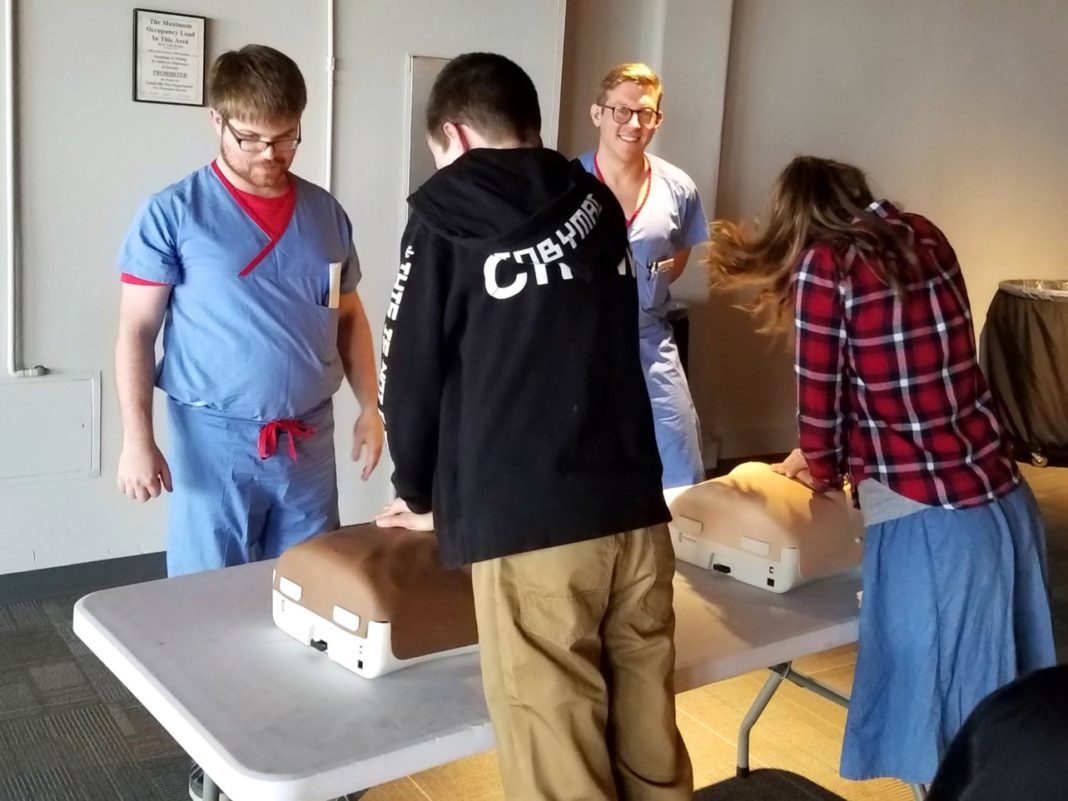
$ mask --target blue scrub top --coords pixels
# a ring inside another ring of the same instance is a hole
[[[361,270],[353,244],[351,225],[339,203],[326,191],[292,174],[297,198],[289,225],[272,250],[245,276],[239,274],[270,243],[270,237],[247,215],[208,165],[149,198],[141,207],[122,246],[118,261],[119,270],[142,280],[172,285],[163,334],[163,356],[157,371],[157,385],[179,403],[208,407],[231,417],[261,421],[298,417],[328,400],[340,386],[343,372],[337,345],[338,310],[328,308],[331,263],[341,263],[341,293],[355,292]]]
[[[650,269],[656,262],[672,258],[678,250],[692,247],[708,239],[706,216],[695,183],[680,169],[652,154],[645,154],[651,168],[651,181],[646,201],[629,227],[628,236],[638,274],[639,300],[639,326],[642,338],[671,333],[666,318],[672,307],[670,291],[670,275],[666,273],[652,273]],[[595,175],[594,152],[589,151],[578,158],[588,172]]]

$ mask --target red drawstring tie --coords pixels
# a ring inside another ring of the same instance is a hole
[[[305,425],[301,420],[287,419],[276,419],[265,424],[260,430],[258,452],[261,459],[271,458],[276,452],[279,432],[289,433],[289,455],[295,463],[298,459],[295,443],[297,439],[304,439],[313,436],[316,432],[316,427]]]

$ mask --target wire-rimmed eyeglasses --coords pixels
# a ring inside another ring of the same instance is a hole
[[[251,153],[261,153],[272,147],[275,153],[283,153],[295,151],[302,141],[299,124],[296,138],[290,138],[267,141],[259,139],[243,138],[232,126],[228,120],[224,119],[223,122],[237,143],[240,150]]]

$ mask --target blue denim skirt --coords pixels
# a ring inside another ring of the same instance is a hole
[[[991,692],[1020,675],[1055,663],[1047,582],[1044,530],[1031,489],[1024,482],[1013,492],[984,506],[960,510],[931,508],[866,528],[858,655],[841,759],[841,775],[852,780],[892,776],[909,783],[930,783],[947,746],[974,707]]]

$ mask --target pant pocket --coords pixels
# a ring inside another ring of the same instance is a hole
[[[656,623],[665,624],[673,619],[673,580],[675,572],[675,555],[666,526],[659,525],[633,532],[631,536],[641,538],[632,545],[642,550],[638,555],[643,567],[642,573],[648,572],[648,586],[639,603],[639,608]]]
[[[613,536],[595,539],[526,553],[504,558],[509,563],[505,572],[513,585],[518,604],[519,623],[524,631],[565,648],[596,633],[607,610],[611,586],[613,565],[617,545]]]
[[[528,633],[548,641],[562,648],[569,648],[576,643],[593,635],[598,629],[607,609],[608,589],[597,589],[570,594],[546,594],[528,591],[520,593],[519,599],[521,627]]]

